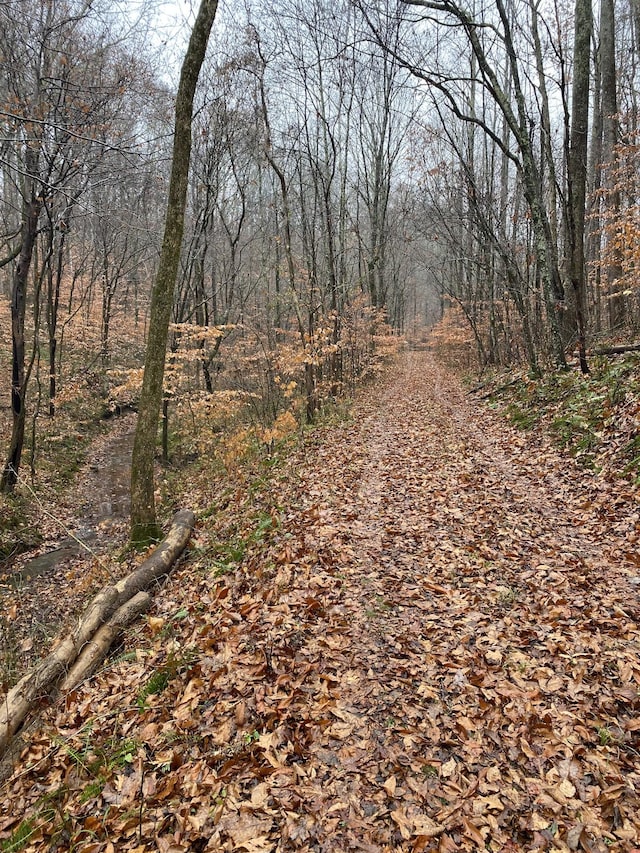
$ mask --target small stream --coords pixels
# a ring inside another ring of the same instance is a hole
[[[131,461],[134,433],[130,430],[114,437],[88,467],[83,477],[82,490],[86,497],[81,507],[81,517],[73,534],[62,539],[47,551],[27,561],[20,569],[9,574],[8,581],[12,586],[17,586],[49,571],[71,558],[92,554],[99,549],[99,540],[105,537],[97,532],[98,527],[104,528],[108,523],[120,521],[128,516],[130,504],[130,481]]]

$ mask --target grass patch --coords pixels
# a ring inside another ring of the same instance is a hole
[[[79,803],[84,804],[100,796],[109,778],[114,772],[123,771],[132,764],[141,746],[139,741],[114,735],[100,745],[94,743],[94,721],[90,719],[79,733],[81,740],[74,743],[60,737],[53,738],[55,742],[71,759],[78,776],[87,779],[79,794]],[[70,835],[70,815],[59,807],[69,790],[64,786],[44,795],[34,806],[32,814],[21,821],[8,838],[0,840],[0,853],[17,853],[33,845],[35,839],[39,839],[43,833],[53,840],[52,849],[62,849],[55,841],[57,837],[64,845],[64,849],[81,849],[68,846]]]
[[[18,853],[28,847],[31,841],[40,831],[42,827],[52,825],[59,816],[58,810],[50,803],[66,789],[62,788],[42,798],[33,815],[21,821],[19,825],[14,829],[9,838],[0,841],[0,853]]]
[[[239,532],[224,542],[213,542],[206,550],[207,565],[214,576],[218,577],[236,570],[244,560],[249,551],[257,546],[262,546],[279,527],[280,523],[274,509],[271,513],[261,511],[248,521],[253,527],[247,532]]]
[[[538,379],[522,377],[497,389],[490,398],[492,406],[502,411],[515,428],[523,430],[542,429],[552,437],[556,446],[577,459],[582,465],[599,470],[604,467],[635,480],[640,476],[640,439],[637,414],[640,409],[640,357],[636,352],[613,358],[594,358],[591,362],[591,373],[585,376],[575,371],[551,373]]]
[[[0,850],[3,853],[17,853],[25,848],[37,830],[37,823],[35,818],[30,818],[21,822],[13,832],[9,839],[0,842]]]
[[[506,410],[507,417],[516,428],[522,430],[529,430],[533,428],[538,421],[538,417],[536,413],[532,411],[528,411],[516,403],[509,403]]]

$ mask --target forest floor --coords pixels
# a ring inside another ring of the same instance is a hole
[[[18,766],[0,791],[0,850],[157,851],[431,851],[640,851],[640,570],[637,490],[579,468],[532,435],[518,432],[476,402],[425,352],[406,352],[384,381],[361,396],[348,420],[312,431],[292,454],[263,467],[260,477],[203,492],[206,474],[189,486],[201,519],[189,553],[157,596],[152,614],[127,636],[124,648],[99,674],[42,714],[42,727],[28,729]]]
[[[131,454],[135,421],[131,414],[114,420],[109,431],[93,438],[86,461],[79,468],[70,487],[62,493],[45,488],[33,493],[31,516],[39,516],[38,535],[41,540],[37,548],[14,556],[0,564],[0,686],[12,683],[36,662],[57,634],[81,613],[88,597],[104,585],[111,575],[123,576],[131,569],[126,562],[114,565],[108,553],[125,542],[128,531],[128,515]]]

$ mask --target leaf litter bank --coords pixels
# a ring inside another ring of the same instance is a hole
[[[203,522],[192,558],[168,583],[146,625],[128,638],[128,653],[50,712],[43,730],[30,736],[19,766],[0,797],[0,839],[7,849],[109,851],[273,851],[636,850],[640,837],[640,657],[636,511],[633,493],[614,505],[612,487],[470,405],[456,384],[435,365],[429,353],[407,353],[394,377],[356,406],[353,420],[314,434],[254,500],[274,524],[260,524],[236,571],[225,574],[211,556],[213,531]]]

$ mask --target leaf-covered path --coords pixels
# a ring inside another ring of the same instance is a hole
[[[329,430],[290,459],[280,493],[279,527],[234,576],[213,577],[203,557],[184,566],[161,595],[156,615],[137,639],[138,657],[111,667],[57,710],[58,740],[45,731],[35,737],[2,809],[4,838],[15,832],[17,800],[26,814],[42,812],[43,791],[60,786],[58,813],[65,813],[65,839],[82,839],[82,850],[376,851],[539,850],[631,851],[640,846],[640,655],[637,520],[630,494],[613,500],[617,490],[504,425],[488,411],[478,409],[424,353],[409,353],[390,382],[357,407],[354,420]],[[53,811],[34,833],[33,849],[48,849],[61,823]],[[126,759],[108,759],[104,743],[126,743]],[[149,689],[152,672],[165,672],[163,688]]]

